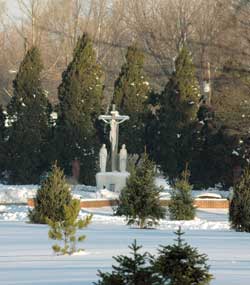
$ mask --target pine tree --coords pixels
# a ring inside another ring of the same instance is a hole
[[[228,188],[234,184],[234,178],[233,170],[239,166],[244,168],[246,161],[248,151],[246,149],[248,139],[244,139],[250,135],[248,135],[250,108],[248,97],[249,96],[250,78],[249,70],[245,69],[244,65],[231,59],[224,64],[222,71],[214,82],[213,89],[212,106],[201,105],[198,114],[198,118],[201,124],[198,128],[198,133],[197,137],[200,141],[195,146],[195,154],[192,159],[190,167],[192,173],[191,180],[197,187],[205,187],[214,186],[217,182]]]
[[[114,256],[114,260],[119,264],[111,267],[113,268],[112,273],[104,273],[100,271],[98,274],[101,279],[94,285],[164,285],[159,277],[153,274],[152,268],[150,265],[150,255],[146,252],[142,254],[138,251],[143,247],[136,244],[136,239],[133,244],[129,248],[131,252],[132,257],[123,256],[123,255],[115,257]]]
[[[233,198],[230,204],[229,215],[229,219],[231,223],[231,227],[237,231],[239,231],[250,232],[250,191],[249,193],[250,185],[250,167],[248,166],[244,171],[244,172],[240,180],[234,187],[234,191]]]
[[[77,230],[81,230],[89,225],[93,215],[89,215],[82,219],[77,220],[80,209],[80,200],[72,199],[69,205],[64,205],[63,209],[64,211],[64,219],[60,221],[54,221],[47,219],[50,229],[48,234],[50,238],[54,240],[63,241],[63,245],[61,246],[57,244],[53,245],[52,247],[55,253],[59,253],[64,255],[67,254],[72,254],[79,251],[81,251],[84,249],[77,249],[76,244],[80,242],[84,241],[86,237],[85,235],[77,235]]]
[[[126,144],[127,148],[131,154],[139,154],[143,153],[145,142],[145,118],[147,111],[146,101],[150,91],[149,84],[146,80],[143,71],[144,55],[135,44],[127,48],[126,61],[122,67],[119,76],[115,82],[113,103],[114,102],[117,108],[122,114],[129,115],[130,119],[125,124],[120,126],[121,130],[120,135],[120,142]]]
[[[169,211],[171,221],[172,220],[190,220],[194,219],[195,215],[195,208],[193,204],[194,200],[192,197],[192,187],[189,183],[188,178],[189,180],[189,173],[187,169],[182,173],[182,178],[177,180],[175,184],[171,194],[171,198],[168,211]]]
[[[157,161],[160,165],[163,171],[171,180],[177,177],[185,168],[185,164],[191,160],[192,154],[192,147],[193,125],[196,121],[200,94],[199,93],[199,86],[195,76],[195,71],[191,56],[186,46],[184,46],[181,50],[175,62],[175,70],[161,95],[159,99],[160,103],[160,108],[157,114],[159,128],[158,131],[158,138]]]
[[[244,168],[245,161],[244,161],[247,156],[247,151],[245,147],[246,145],[243,138],[239,136],[238,131],[223,126],[213,118],[213,111],[208,110],[206,106],[202,106],[199,111],[207,113],[202,115],[203,119],[199,117],[199,121],[196,135],[194,138],[194,151],[192,157],[192,161],[190,165],[191,173],[190,181],[196,188],[213,187],[214,185],[219,183],[228,188],[234,184],[234,174],[233,174],[235,166],[241,166]]]
[[[80,161],[81,169],[81,181],[86,184],[90,184],[94,182],[94,175],[96,172],[96,168],[98,140],[98,134],[96,126],[98,115],[101,110],[101,104],[103,87],[101,78],[102,74],[101,68],[96,61],[96,56],[92,46],[92,42],[85,33],[78,41],[74,52],[72,60],[62,75],[62,82],[59,87],[58,91],[59,101],[59,112],[56,131],[56,147],[58,151],[58,158],[59,163],[64,169],[67,175],[71,175],[71,162],[76,158]]]
[[[6,134],[6,128],[5,124],[6,116],[1,105],[0,106],[0,179],[2,176],[3,171],[6,169],[6,158],[7,160],[6,153],[6,148],[5,144]]]
[[[157,221],[165,217],[165,210],[160,204],[160,195],[159,197],[160,189],[155,185],[154,180],[155,174],[154,167],[154,163],[148,159],[147,155],[145,155],[141,164],[136,169],[132,171],[130,176],[127,181],[126,186],[121,192],[119,199],[119,205],[116,214],[119,215],[125,215],[127,219],[129,225],[133,224],[137,224],[141,228],[145,228],[150,227],[157,224]]]
[[[234,60],[230,59],[224,65],[222,71],[217,79],[214,83],[213,94],[213,105],[216,110],[215,114],[216,118],[221,124],[226,126],[231,129],[238,130],[242,135],[248,134],[249,126],[250,106],[249,97],[250,77],[250,73],[248,68],[246,68],[245,63],[243,64]]]
[[[37,48],[33,47],[26,54],[20,66],[19,70],[13,83],[14,93],[7,109],[8,113],[8,121],[12,123],[8,130],[8,168],[10,175],[10,182],[15,183],[37,183],[42,172],[48,169],[49,163],[49,159],[47,153],[48,143],[50,132],[50,117],[51,107],[49,102],[42,87],[40,78],[42,69],[43,68],[39,52]]]
[[[42,182],[41,186],[38,190],[35,200],[35,207],[29,211],[29,218],[32,223],[46,223],[46,218],[53,222],[57,222],[61,221],[65,219],[64,206],[70,205],[72,198],[70,192],[69,185],[67,184],[62,170],[55,164],[52,168],[52,170],[49,174],[47,178]]]
[[[181,237],[184,234],[179,227],[179,230],[175,233],[177,236],[177,243],[175,244],[162,247],[159,250],[159,255],[154,262],[154,271],[162,276],[164,280],[169,281],[168,285],[206,285],[210,283],[212,276],[209,272],[209,267],[207,264],[207,256],[204,254],[199,254],[196,248],[192,248],[191,246],[186,243],[184,243]]]

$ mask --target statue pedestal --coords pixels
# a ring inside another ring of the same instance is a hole
[[[96,177],[97,189],[100,189],[98,190],[105,188],[111,191],[119,193],[126,185],[126,179],[129,177],[130,173],[126,172],[119,172],[113,171],[115,172],[100,172],[96,174]]]

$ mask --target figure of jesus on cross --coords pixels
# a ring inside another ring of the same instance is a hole
[[[115,110],[115,106],[113,103],[112,110],[110,113],[112,115],[100,115],[98,118],[98,119],[103,121],[107,124],[110,125],[110,130],[109,137],[111,144],[111,148],[112,168],[112,172],[115,171],[117,171],[117,163],[118,149],[119,129],[119,125],[124,122],[124,121],[129,120],[129,116],[125,116],[119,115],[119,112]]]

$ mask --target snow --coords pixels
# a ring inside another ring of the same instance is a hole
[[[13,185],[1,185],[0,183],[0,203],[26,203],[28,198],[30,198],[35,197],[37,189],[38,189],[38,185],[23,185],[19,186]]]
[[[215,193],[203,192],[205,193],[201,193],[195,196],[195,198],[203,199],[206,198],[216,199],[220,199],[223,197],[219,194]]]
[[[180,226],[186,233],[185,238],[188,243],[198,248],[200,252],[208,255],[212,273],[215,277],[211,285],[248,285],[250,278],[250,241],[249,234],[235,232],[230,229],[227,209],[197,209],[196,219],[189,221],[170,221],[168,217],[159,221],[159,225],[154,230],[140,230],[135,227],[127,227],[125,217],[114,216],[112,207],[82,209],[79,216],[84,217],[92,212],[93,216],[91,225],[83,232],[88,239],[78,246],[85,250],[70,256],[56,256],[50,247],[56,242],[48,239],[48,225],[37,225],[29,224],[27,215],[29,207],[25,205],[28,197],[34,197],[38,188],[38,185],[14,186],[0,185],[0,285],[22,284],[47,285],[75,284],[89,285],[98,279],[96,274],[98,270],[109,271],[114,263],[112,256],[129,253],[128,245],[135,239],[142,245],[144,249],[154,254],[160,244],[164,245],[172,243],[174,238],[173,232]],[[81,185],[75,185],[71,189],[74,196],[80,199],[90,200],[97,199],[117,199],[118,194],[105,189],[97,191],[96,187]],[[193,192],[193,197],[208,197],[213,198],[228,197],[230,191],[220,191],[218,187]],[[171,187],[164,178],[158,177],[155,181],[156,185],[162,188],[161,198],[169,198]]]
[[[237,156],[239,156],[239,153],[235,150],[233,150],[232,153],[233,154]]]
[[[83,250],[79,250],[81,251],[78,251],[72,254],[72,256],[85,256],[90,254],[90,253]]]
[[[198,249],[200,253],[206,253],[209,258],[208,262],[211,266],[211,272],[215,278],[210,284],[215,285],[248,285],[250,278],[250,241],[249,234],[236,232],[229,230],[227,209],[214,209],[198,210],[196,220],[188,222],[183,221],[177,222],[171,222],[167,220],[161,221],[159,227],[153,230],[141,230],[126,226],[123,218],[112,216],[112,208],[105,208],[82,210],[81,215],[93,213],[93,221],[89,227],[82,232],[88,237],[80,246],[84,248],[83,252],[77,253],[73,256],[58,256],[53,253],[51,247],[55,243],[47,238],[48,227],[44,225],[35,225],[26,223],[17,219],[13,221],[0,221],[0,284],[7,285],[15,284],[50,285],[76,284],[89,285],[98,280],[97,270],[110,271],[114,261],[111,256],[130,253],[128,247],[136,238],[138,243],[143,245],[143,250],[156,254],[159,245],[173,244],[175,238],[173,231],[181,224],[186,233],[184,237],[187,242]],[[18,210],[27,211],[27,207],[21,206],[13,206],[13,213]],[[0,211],[10,211],[10,206],[1,206]]]
[[[0,204],[18,204],[27,203],[28,198],[34,198],[39,187],[38,185],[6,185],[0,184]],[[102,189],[98,191],[94,186],[79,185],[71,186],[71,190],[74,198],[85,200],[108,199],[117,199],[119,196],[119,194],[108,190],[109,189]],[[193,197],[197,198],[201,195],[213,198],[228,198],[229,194],[229,191],[221,191],[218,187],[201,190],[193,190]],[[171,187],[167,180],[161,177],[157,177],[155,180],[155,184],[162,189],[160,195],[161,199],[169,199],[170,197]]]

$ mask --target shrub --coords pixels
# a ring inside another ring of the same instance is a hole
[[[229,215],[229,219],[231,223],[231,227],[237,231],[241,231],[250,232],[250,167],[247,167],[244,171],[244,172],[239,182],[235,185],[234,190],[234,192],[232,200],[230,204]]]
[[[153,162],[148,159],[146,154],[141,164],[141,165],[132,171],[130,176],[127,181],[126,187],[122,190],[119,199],[119,205],[116,212],[117,215],[125,215],[127,219],[129,225],[134,224],[138,225],[140,228],[144,228],[151,227],[157,224],[158,220],[165,217],[165,210],[160,204],[160,195],[159,197],[160,190],[155,184],[154,180],[155,176],[154,166]]]
[[[188,178],[189,178],[189,174],[187,170],[185,170],[182,174],[181,179],[177,180],[177,181],[174,186],[174,188],[171,194],[171,199],[168,210],[170,215],[170,219],[173,220],[190,220],[194,219],[195,215],[195,208],[193,204],[192,192],[192,187],[189,183]]]
[[[63,241],[62,247],[57,244],[53,245],[52,247],[55,253],[68,254],[72,254],[75,252],[83,250],[84,249],[77,249],[76,244],[85,240],[86,236],[84,235],[77,236],[77,231],[84,228],[88,226],[92,219],[92,215],[89,215],[82,219],[77,220],[78,215],[80,210],[80,200],[73,199],[69,206],[64,205],[64,220],[55,222],[47,219],[49,226],[51,227],[48,234],[50,238],[59,241]]]
[[[31,210],[30,210],[28,215],[31,223],[46,223],[46,219],[50,219],[52,221],[60,221],[64,220],[64,214],[65,216],[64,207],[65,205],[69,205],[72,199],[69,188],[69,185],[67,184],[62,170],[55,164],[52,168],[52,170],[49,174],[47,178],[42,182],[41,186],[38,190],[35,200],[35,207]]]
[[[184,234],[179,227],[179,230],[175,233],[177,236],[177,243],[163,247],[159,251],[159,256],[155,257],[146,252],[142,254],[138,252],[142,247],[137,245],[136,241],[130,246],[132,257],[124,256],[113,257],[117,264],[112,266],[113,270],[111,273],[104,273],[99,271],[98,275],[101,279],[94,285],[192,285],[208,285],[213,276],[209,272],[209,267],[207,264],[207,256],[204,254],[199,254],[196,248],[193,248],[182,240],[181,236]]]
[[[154,271],[162,277],[164,282],[169,281],[168,285],[208,285],[213,276],[209,272],[209,266],[206,264],[207,260],[207,256],[204,254],[199,254],[196,248],[192,247],[186,243],[184,243],[181,237],[184,233],[182,233],[180,227],[176,233],[177,237],[177,243],[175,244],[162,247],[159,251],[159,256],[155,259],[154,264]]]
[[[159,284],[164,285],[160,281],[159,277],[155,276],[152,271],[152,268],[150,264],[150,255],[146,252],[142,254],[138,251],[143,247],[137,245],[135,240],[134,243],[130,246],[131,252],[132,257],[123,256],[123,255],[113,258],[119,265],[112,266],[113,270],[112,273],[103,273],[99,270],[98,276],[102,278],[94,285],[151,285],[155,284],[155,285]]]

